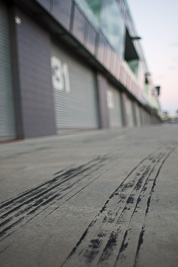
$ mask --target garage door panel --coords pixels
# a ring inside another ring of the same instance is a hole
[[[126,104],[126,110],[127,122],[127,126],[132,127],[134,126],[134,121],[133,108],[132,101],[127,97],[125,98]]]
[[[98,128],[98,109],[97,96],[95,74],[91,69],[81,62],[67,53],[65,50],[60,48],[57,44],[52,44],[52,56],[51,60],[52,70],[52,78],[54,94],[55,106],[56,120],[57,130],[71,128]]]
[[[5,4],[1,1],[0,4],[0,141],[11,139],[13,139],[16,137],[15,122],[14,99],[14,94],[12,84],[12,72],[11,67],[10,44],[9,21],[8,14],[8,10]]]
[[[107,104],[108,108],[109,116],[110,127],[117,127],[122,126],[122,117],[121,102],[121,98],[119,90],[110,84],[108,84],[107,97]]]

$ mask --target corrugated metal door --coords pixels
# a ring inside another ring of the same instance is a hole
[[[141,106],[139,109],[140,113],[140,117],[141,125],[142,127],[144,125],[143,116],[143,112]]]
[[[88,67],[75,58],[70,55],[65,51],[57,46],[56,44],[52,44],[52,55],[51,59],[52,73],[52,82],[54,90],[55,109],[56,117],[56,124],[58,130],[63,129],[81,129],[98,128],[99,123],[98,112],[98,108],[96,86],[96,78],[94,72]]]
[[[127,97],[125,98],[126,102],[126,110],[127,122],[127,126],[133,127],[134,125],[134,119],[133,112],[133,108],[131,100]]]
[[[143,108],[141,108],[141,112],[142,122],[143,127],[145,124],[145,116]]]
[[[11,60],[10,51],[9,29],[8,12],[6,5],[2,1],[1,0],[0,5],[0,141],[5,140],[14,139],[16,135],[15,130],[15,126],[14,105],[14,98],[12,84]]]
[[[136,113],[136,117],[137,125],[139,128],[141,125],[141,121],[139,107],[137,103],[135,106]]]
[[[144,125],[147,125],[147,118],[145,110],[143,110],[144,120]]]
[[[109,117],[110,125],[111,127],[115,127],[122,126],[122,118],[121,101],[120,92],[113,86],[110,84],[108,84],[107,97],[107,102]]]

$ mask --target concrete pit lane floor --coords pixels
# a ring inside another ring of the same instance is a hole
[[[21,266],[46,266],[83,267],[87,266],[162,267],[178,267],[178,125],[161,125],[149,127],[127,129],[101,130],[62,136],[56,136],[32,139],[0,145],[0,266]]]

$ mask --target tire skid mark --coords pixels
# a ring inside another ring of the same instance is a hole
[[[149,176],[145,182],[144,186],[143,186],[139,196],[137,199],[135,208],[130,219],[131,220],[127,222],[127,226],[125,232],[127,234],[126,238],[123,239],[123,244],[125,247],[125,249],[121,251],[119,250],[114,266],[123,266],[121,265],[127,266],[134,265],[136,254],[138,258],[139,248],[143,242],[143,237],[145,230],[142,224],[149,210],[150,200],[150,189],[152,192],[153,185],[155,184],[155,180],[158,176],[161,167],[164,163],[167,158],[172,151],[171,149],[171,151],[159,156],[156,161],[160,164],[159,165],[153,167]],[[145,191],[145,186],[146,188],[150,182],[150,184],[147,194],[145,194],[146,190]],[[144,206],[142,211],[138,205],[142,203],[143,202],[142,206]],[[135,244],[135,242],[136,244],[138,240],[138,245],[136,249]],[[139,224],[138,222],[138,217],[140,222]],[[141,232],[139,233],[139,229],[141,229]],[[134,246],[135,248],[135,253],[134,250]]]
[[[9,246],[13,245],[19,237],[19,235],[17,236],[16,234],[14,241],[10,241],[10,244],[8,243],[7,238],[8,236],[12,236],[10,235],[15,232],[21,227],[25,224],[29,222],[39,215],[39,214],[43,213],[43,218],[40,218],[39,221],[40,222],[61,206],[70,199],[81,191],[96,180],[105,173],[106,173],[111,170],[109,168],[108,170],[107,164],[104,164],[105,167],[106,168],[101,170],[101,166],[103,165],[98,166],[100,170],[98,175],[97,176],[96,174],[94,179],[90,179],[90,181],[82,187],[80,184],[76,186],[77,187],[70,189],[72,190],[64,195],[66,196],[69,194],[69,196],[60,203],[58,205],[56,208],[49,212],[44,217],[44,212],[46,209],[47,211],[50,206],[45,206],[45,208],[38,211],[39,212],[35,214],[35,216],[29,218],[27,217],[24,218],[28,219],[24,222],[23,220],[23,224],[19,225],[18,224],[18,228],[14,230],[10,233],[4,238],[4,240],[7,243],[2,246],[2,250],[0,247],[0,255],[4,251],[9,248]],[[112,157],[112,162],[115,162],[109,167],[114,168],[118,165],[117,161],[114,160],[114,157]],[[73,192],[73,194],[71,194],[69,193]],[[62,199],[63,199],[63,197],[59,198]],[[0,244],[1,246],[1,242]],[[75,190],[76,189],[78,190]],[[56,201],[55,202],[56,204]]]
[[[151,173],[154,166],[147,165],[149,166],[140,169],[143,171],[143,172],[141,176],[134,187],[127,199],[124,207],[117,220],[116,225],[112,227],[115,228],[113,233],[117,236],[117,240],[121,235],[120,242],[116,241],[113,247],[111,247],[106,244],[106,245],[104,249],[98,262],[98,266],[99,265],[103,266],[104,262],[107,267],[109,265],[108,262],[113,253],[114,250],[117,251],[119,250],[119,255],[125,251],[128,245],[128,242],[124,242],[128,234],[129,228],[125,231],[127,223],[130,219],[135,209],[134,205],[136,197],[138,197],[136,202],[136,206],[140,200],[140,196],[139,195],[143,188]],[[122,241],[122,238],[122,237],[124,233],[124,237]]]
[[[141,161],[136,167],[132,169],[122,182],[111,195],[94,219],[88,227],[85,232],[80,239],[69,255],[64,263],[64,265],[66,265],[76,252],[76,251],[81,244],[85,241],[85,237],[90,233],[91,229],[96,223],[99,225],[97,233],[94,233],[94,236],[99,238],[101,240],[105,238],[108,234],[108,228],[109,224],[113,227],[112,223],[110,223],[110,219],[113,214],[114,218],[111,221],[114,222],[121,208],[118,204],[123,205],[122,210],[125,208],[126,190],[131,190],[133,186],[133,184],[137,182],[138,178],[144,170],[145,166],[143,166],[144,161],[147,160],[147,157]],[[82,251],[87,251],[84,256],[88,256],[87,259],[87,263],[86,261],[82,262],[80,266],[82,266],[91,262],[90,255],[89,253],[91,246],[90,242],[89,245],[81,248],[81,251],[78,252],[76,256],[82,255]],[[135,172],[138,173],[138,168],[139,170],[139,175],[135,175],[131,182],[126,180]],[[112,205],[111,202],[114,198],[115,202],[114,205]],[[107,221],[106,215],[110,216],[110,217]],[[97,254],[92,252],[91,254],[97,256],[95,255]],[[117,208],[114,210],[113,206]],[[111,203],[111,207],[109,207],[110,205]],[[70,262],[69,265],[67,266],[70,266]],[[102,227],[99,226],[102,225]],[[103,226],[104,224],[105,228]],[[102,243],[101,241],[100,244]]]
[[[37,206],[38,206],[42,201],[44,205],[44,201],[42,200],[48,199],[49,196],[54,194],[56,192],[60,192],[60,193],[65,191],[68,189],[72,188],[72,186],[79,182],[83,177],[87,177],[85,176],[87,175],[83,176],[79,179],[78,180],[73,182],[73,179],[71,182],[71,179],[75,176],[69,177],[64,181],[60,183],[53,186],[47,190],[46,190],[34,197],[27,200],[20,205],[12,209],[8,212],[0,216],[1,219],[5,218],[10,214],[19,209],[27,204],[32,203],[30,202],[34,203],[30,206],[28,206],[28,209]],[[84,169],[84,173],[85,172],[89,170],[92,171],[97,169],[97,167],[93,168],[92,167]],[[64,183],[66,184],[62,187],[60,186],[64,184]],[[80,175],[81,173],[81,172],[77,174]],[[51,193],[47,194],[45,194],[49,192]],[[22,210],[19,212],[22,213]],[[59,193],[57,196],[60,195]],[[32,201],[35,200],[35,202]],[[41,197],[42,195],[42,199]],[[1,227],[1,223],[0,225]],[[83,175],[83,172],[82,173]],[[26,212],[26,209],[25,210]]]
[[[98,157],[91,161],[74,169],[68,170],[62,174],[36,188],[22,194],[1,205],[3,212],[5,207],[5,212],[1,215],[0,232],[1,242],[5,238],[11,234],[10,229],[14,230],[17,225],[23,223],[23,224],[30,220],[29,216],[36,216],[35,213],[38,210],[46,208],[46,205],[49,204],[48,206],[55,203],[57,201],[62,199],[74,189],[79,184],[84,180],[93,172],[105,165],[109,158],[105,156],[101,157]],[[89,182],[92,177],[90,176]],[[39,189],[42,191],[39,193]],[[60,181],[58,184],[58,179]]]
[[[62,170],[59,172],[63,172],[63,173],[59,175],[37,187],[27,191],[21,194],[14,198],[7,201],[1,205],[0,206],[0,211],[4,209],[5,210],[7,210],[11,208],[18,203],[20,203],[31,197],[31,196],[34,197],[34,195],[37,195],[42,192],[46,190],[52,185],[56,186],[57,184],[58,186],[58,181],[61,180],[61,181],[59,184],[59,185],[72,178],[90,168],[90,163],[92,167],[92,165],[96,165],[94,160],[99,161],[100,161],[100,157],[99,157],[87,163],[75,168],[72,168],[68,170]]]
[[[139,257],[139,255],[140,249],[142,245],[144,240],[144,236],[146,223],[146,218],[149,212],[149,210],[151,203],[152,195],[154,191],[155,185],[156,187],[156,182],[158,177],[165,162],[173,151],[176,148],[172,147],[163,160],[159,168],[153,181],[153,184],[150,192],[149,195],[147,202],[147,206],[146,207],[144,220],[141,231],[139,235],[139,237],[137,247],[135,258],[134,265],[134,267],[136,267]]]
[[[85,188],[96,180],[105,173],[109,171],[108,167],[107,169],[106,169],[103,171],[102,172],[100,168],[100,173],[97,175],[89,182],[85,185],[82,187],[78,187],[78,186],[75,188],[70,191],[72,191],[77,188],[78,189],[77,192],[76,192],[70,196],[62,203],[55,208],[51,211],[46,214],[43,218],[44,219],[59,208],[60,208],[61,205],[65,203],[65,202],[69,200],[74,196],[80,192]],[[117,166],[117,163],[115,163],[110,167],[114,167]],[[95,169],[98,170],[98,169],[99,168]]]
[[[132,222],[133,218],[137,217],[137,210],[139,209],[139,205],[142,201],[142,197],[149,195],[146,202],[146,206],[144,216],[144,218],[149,211],[149,207],[151,202],[151,197],[149,192],[147,192],[151,182],[152,184],[151,191],[153,194],[157,178],[164,163],[172,151],[171,147],[167,147],[158,152],[153,153],[139,163],[129,174],[119,186],[111,195],[102,208],[88,227],[74,248],[61,266],[71,266],[71,262],[76,262],[77,266],[110,266],[111,262],[110,261],[112,257],[115,257],[115,266],[119,266],[118,261],[124,260],[125,255],[129,246],[130,234],[132,230]],[[141,230],[135,256],[135,264],[139,253],[140,247],[142,243],[145,229],[141,225]],[[154,176],[154,171],[157,174]]]
[[[66,202],[76,195],[90,184],[92,183],[102,175],[103,173],[100,175],[99,175],[94,179],[84,186],[80,188],[75,192],[72,194],[66,199],[64,199],[65,200],[56,207],[58,208],[56,208],[49,213],[41,219],[39,220],[42,221],[44,219],[53,212],[61,206]],[[15,232],[21,227],[25,224],[29,222],[35,217],[36,217],[40,214],[42,213],[50,207],[50,205],[41,210],[36,213],[35,216],[29,218],[27,217],[23,217],[28,219],[24,222],[24,220],[22,225],[18,225],[18,228],[14,230],[10,233],[6,235],[7,236],[0,241],[2,241],[8,237],[13,233]],[[15,242],[11,242],[10,246],[8,243],[8,245],[5,249],[12,245],[12,244],[16,242],[14,241]],[[2,251],[0,248],[0,254],[4,251],[4,247]],[[70,194],[75,188],[73,189],[69,192]],[[59,199],[63,199],[64,198],[62,197]],[[67,193],[64,195],[68,195],[68,193]],[[77,188],[79,187],[75,187]]]
[[[149,164],[145,169],[143,168],[141,168],[143,172],[142,176],[139,179],[130,195],[129,195],[127,199],[126,204],[121,214],[118,219],[117,224],[121,225],[120,226],[115,232],[116,235],[118,236],[119,233],[121,233],[121,227],[124,222],[125,224],[125,222],[127,218],[124,218],[124,215],[128,214],[127,210],[128,211],[131,211],[131,208],[133,211],[131,217],[130,214],[129,214],[130,220],[135,212],[138,205],[141,200],[141,196],[140,195],[143,190],[144,192],[145,184],[147,184],[149,178],[152,173],[154,168],[155,168],[155,165],[152,166],[152,168]],[[112,250],[108,245],[108,247],[107,249],[111,251],[109,253],[108,250],[106,254],[106,250],[105,248],[105,253],[103,253],[99,261],[100,262],[104,262],[102,261],[107,259],[106,255],[110,255]],[[164,155],[164,154],[161,153],[157,156],[156,161],[154,158],[153,162],[157,164],[161,160]],[[136,198],[136,194],[134,194],[134,191],[138,191],[136,190],[141,189],[137,198],[135,207],[133,209],[132,204],[134,204]],[[147,177],[143,184],[143,176],[145,179],[146,175]],[[120,249],[120,253],[123,252],[123,251],[124,250]],[[125,233],[126,233],[130,230],[128,228]],[[122,243],[121,248],[123,248],[122,247],[124,243]],[[138,176],[138,172],[136,175]],[[142,185],[142,189],[141,187]],[[127,243],[126,245],[128,245]]]
[[[165,155],[166,154],[160,153],[157,158],[156,160],[152,160],[153,164],[154,162],[155,164],[152,168],[150,174],[147,178],[145,182],[143,187],[142,188],[140,192],[140,194],[137,199],[135,207],[131,216],[130,220],[130,222],[132,218],[136,211],[138,206],[142,199],[142,196],[144,196],[146,191],[148,188],[148,183],[152,181],[154,181],[154,179],[150,179],[150,177],[153,173],[157,164],[158,163],[162,160]]]
[[[4,210],[7,210],[14,206],[16,204],[16,200],[18,200],[17,203],[19,202],[19,203],[23,201],[27,198],[28,199],[29,197],[39,193],[39,192],[43,190],[43,187],[48,186],[52,183],[54,183],[57,179],[58,178],[60,177],[58,176],[56,177],[51,180],[46,182],[39,186],[32,189],[26,191],[11,199],[6,201],[2,202],[0,206],[0,211],[2,212],[4,207]],[[61,170],[61,172],[65,173],[68,171],[64,169],[65,170]],[[23,198],[24,196],[24,200]]]

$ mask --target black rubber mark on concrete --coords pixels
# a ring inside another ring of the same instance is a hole
[[[84,232],[74,248],[72,250],[69,255],[66,259],[64,263],[60,266],[63,266],[66,262],[69,259],[74,255],[77,249],[83,241],[87,235],[90,229],[93,227],[97,220],[100,215],[104,213],[107,208],[107,205],[109,202],[113,197],[118,195],[117,191],[124,185],[124,183],[127,179],[137,168],[145,159],[144,159],[140,161],[138,165],[135,166],[129,173],[118,187],[111,195],[99,212],[93,220],[88,226],[86,230]],[[96,235],[100,238],[101,238],[105,237],[106,234],[101,232],[100,232]]]
[[[157,172],[154,180],[153,181],[153,185],[150,192],[147,202],[147,205],[145,213],[145,219],[148,214],[151,203],[152,195],[154,191],[155,185],[156,187],[156,182],[158,177],[165,162],[168,158],[175,148],[172,148],[165,158],[163,160]],[[144,221],[139,237],[138,243],[137,245],[137,249],[135,257],[134,267],[136,267],[138,261],[140,249],[142,244],[143,244],[144,239],[145,227],[145,221]]]
[[[70,179],[75,177],[76,175],[80,174],[80,171],[84,171],[88,169],[85,169],[89,164],[94,162],[94,160],[92,160],[92,161],[86,164],[79,166],[80,167],[70,169],[65,171],[65,170],[60,171],[65,173],[59,175],[52,179],[44,183],[39,186],[25,192],[12,199],[8,200],[0,205],[0,211],[4,208],[5,210],[10,208],[17,204],[18,203],[23,203],[27,198],[29,201],[29,198],[39,194],[39,193],[48,191],[48,186],[50,189],[54,189],[50,187],[51,185],[57,186],[55,185],[60,185],[66,181],[66,179]],[[54,184],[59,181],[61,182],[58,184]],[[60,181],[60,180],[64,180],[65,181]],[[96,160],[99,159],[98,157]]]
[[[27,191],[1,204],[0,207],[1,216],[0,217],[1,221],[0,226],[0,237],[2,242],[6,237],[10,236],[12,232],[16,231],[18,227],[20,227],[25,224],[29,221],[35,216],[37,211],[41,212],[52,204],[62,199],[69,194],[67,201],[68,200],[79,192],[96,179],[96,177],[92,178],[90,174],[97,170],[106,163],[109,158],[106,156],[98,157],[94,159],[89,162],[78,167],[67,170],[62,170],[59,175],[52,179],[44,183],[37,187]],[[87,183],[81,186],[77,186],[87,177],[88,179]],[[72,190],[77,188],[77,191],[71,194]]]
[[[167,148],[165,152],[158,152],[146,158],[135,167],[111,195],[94,219],[90,224],[78,242],[64,262],[61,266],[71,266],[74,261],[77,266],[103,266],[111,266],[109,261],[113,257],[117,257],[111,261],[114,262],[114,266],[118,266],[120,260],[124,259],[124,255],[126,255],[129,244],[129,235],[132,230],[130,226],[133,216],[137,216],[137,211],[139,208],[139,204],[142,200],[142,197],[148,197],[146,202],[145,213],[143,209],[143,218],[145,218],[148,213],[151,202],[151,196],[154,191],[154,188],[156,184],[156,180],[164,163],[172,151],[174,149]],[[145,229],[144,230],[143,219],[139,224],[141,231],[136,241],[134,238],[134,242],[139,242],[135,248],[135,264],[133,261],[133,265],[136,264],[140,249],[143,242]],[[150,193],[147,188],[151,182],[152,185]],[[114,250],[118,251],[118,253],[114,253]]]
[[[80,239],[77,243],[75,247],[74,247],[69,255],[66,259],[62,266],[66,264],[72,257],[74,254],[75,256],[76,251],[78,248],[80,246],[87,236],[90,230],[95,224],[102,214],[106,212],[108,205],[112,199],[116,196],[119,200],[119,203],[126,199],[125,195],[124,194],[120,194],[117,192],[121,189],[124,193],[126,190],[127,189],[129,189],[133,187],[134,183],[126,182],[129,177],[134,173],[141,164],[142,170],[144,170],[142,164],[147,158],[146,156],[146,158],[140,161],[129,173],[123,180],[121,184],[119,185],[111,195],[108,200],[107,199],[104,205],[94,219],[89,225]],[[84,257],[86,258],[86,262],[92,261],[91,260],[91,258],[89,258],[86,256],[91,254],[88,254],[88,250],[89,251],[87,248],[84,248],[87,252],[87,253],[84,253]],[[97,233],[97,236],[101,238],[105,238],[106,234],[103,234],[102,230]],[[94,259],[97,254],[98,253],[93,253],[92,256],[93,254],[92,260]],[[117,215],[118,210],[115,215],[115,218]],[[106,246],[105,251],[107,250],[107,247]],[[115,242],[111,243],[114,245]],[[105,218],[104,216],[103,220],[103,222]],[[120,199],[119,197],[120,195],[121,197]],[[109,210],[108,214],[110,212]],[[137,178],[138,180],[138,175]]]
[[[120,256],[126,249],[128,245],[128,242],[126,242],[126,238],[128,233],[128,230],[126,230],[124,235],[120,249],[118,255],[116,259],[115,265],[113,266],[116,266],[116,264]]]
[[[141,245],[143,244],[143,238],[145,230],[143,226],[139,236],[137,247],[135,259],[134,267],[135,267],[138,260],[138,257]]]
[[[113,232],[111,233],[106,245],[100,258],[99,261],[101,263],[105,262],[111,255],[112,253],[113,247],[115,247],[117,243],[118,233]]]

